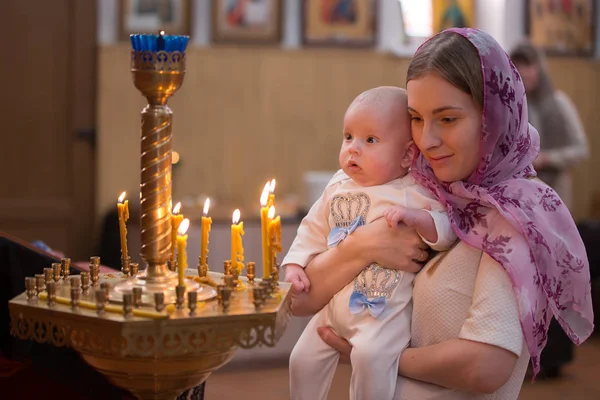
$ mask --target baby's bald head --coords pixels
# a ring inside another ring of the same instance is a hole
[[[397,131],[406,136],[406,140],[410,140],[410,122],[408,112],[408,104],[406,90],[402,88],[391,86],[381,86],[366,91],[357,96],[350,105],[346,113],[353,112],[360,108],[363,111],[375,113],[377,117],[382,119],[387,127],[393,132]]]

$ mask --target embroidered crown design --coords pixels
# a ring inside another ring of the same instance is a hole
[[[394,290],[399,285],[401,274],[397,271],[385,268],[375,263],[373,263],[366,268],[354,279],[354,291],[360,293],[364,294],[367,298],[382,297],[390,298]]]
[[[357,193],[348,193],[334,196],[330,205],[330,213],[336,226],[341,227],[348,227],[357,217],[361,217],[365,223],[371,204],[370,198],[366,193],[361,192]]]

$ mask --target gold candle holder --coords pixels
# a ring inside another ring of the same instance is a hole
[[[71,259],[69,258],[62,258],[61,261],[61,272],[63,279],[63,280],[67,280],[70,274],[70,269]]]
[[[250,284],[254,284],[255,274],[255,262],[249,262],[246,268],[247,270],[246,276],[247,276],[248,281]]]

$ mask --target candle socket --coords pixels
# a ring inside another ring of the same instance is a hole
[[[128,276],[130,272],[130,265],[131,257],[127,256],[129,257],[122,257],[121,260],[121,271],[123,275]]]
[[[260,282],[260,286],[264,291],[265,297],[271,294],[271,287],[270,278],[262,278],[264,279]]]
[[[176,288],[176,308],[180,310],[181,309],[183,309],[184,300],[184,296],[186,288],[184,285],[177,285]]]
[[[80,288],[77,286],[72,286],[70,290],[71,300],[71,305],[73,309],[77,309],[79,305],[80,295]]]
[[[36,292],[39,297],[39,293],[45,290],[45,275],[43,274],[36,274],[35,276]]]
[[[46,284],[53,281],[53,268],[44,268],[43,273],[44,271],[44,276],[45,284]]]
[[[81,282],[81,286],[83,293],[83,294],[87,294],[90,284],[90,273],[85,271],[80,273]]]
[[[136,309],[142,306],[142,288],[138,287],[134,287],[133,289],[132,287],[132,297],[133,305]]]
[[[46,289],[48,296],[47,295],[48,303],[49,308],[55,304],[56,294],[56,283],[54,282],[48,282],[46,285]]]
[[[273,287],[276,288],[279,286],[279,264],[278,266],[275,262],[273,268],[272,266],[271,275],[271,280],[273,284]]]
[[[224,260],[224,274],[226,275],[230,275],[231,265],[232,265],[230,260],[226,260],[225,262]]]
[[[139,264],[137,263],[130,263],[129,268],[130,266],[130,274],[133,278],[134,277],[138,274],[139,268]]]
[[[233,289],[234,287],[234,279],[233,275],[224,275],[223,277],[225,285],[229,288]]]
[[[198,276],[201,277],[207,277],[209,269],[207,264],[202,264],[200,263],[201,257],[199,257],[198,270]]]
[[[99,267],[101,263],[101,260],[99,256],[93,256],[91,257],[90,258],[90,264],[91,264],[95,265]]]
[[[103,314],[105,312],[106,298],[106,294],[105,290],[101,289],[97,289],[95,292],[96,306],[96,310],[99,315]]]
[[[27,298],[30,299],[34,298],[36,295],[36,279],[33,277],[26,277],[25,279],[25,283]]]
[[[54,282],[58,282],[60,280],[61,276],[61,263],[52,263],[53,278]]]
[[[109,295],[110,289],[110,283],[108,282],[102,282],[100,285],[100,289],[104,291],[106,294],[106,295],[107,300]]]
[[[92,285],[92,286],[96,287],[98,283],[99,279],[99,266],[94,264],[90,264],[90,277]]]
[[[249,283],[253,285],[256,274],[255,276],[255,263],[253,262],[249,262],[246,268],[248,270],[247,271],[246,275]]]
[[[223,290],[227,287],[225,284],[218,284],[216,288],[217,290],[217,300],[219,305],[223,304],[222,303],[222,294]]]
[[[80,276],[73,276],[71,277],[70,278],[70,282],[71,288],[75,288],[79,289],[81,286],[81,281]]]
[[[258,287],[254,287],[253,290],[253,303],[255,307],[256,311],[260,311],[264,302],[263,292],[262,288]]]
[[[123,296],[123,310],[125,318],[130,318],[133,314],[133,310],[134,296],[130,293],[124,293]]]
[[[222,299],[221,303],[223,312],[228,312],[230,304],[230,299],[233,291],[231,287],[224,287],[222,291]]]
[[[195,311],[197,307],[197,292],[195,291],[189,291],[188,294],[188,306],[190,311],[189,315],[192,316],[195,314]]]
[[[167,267],[170,271],[175,272],[176,270],[176,262],[175,262],[171,260],[167,260]]]
[[[234,289],[238,287],[239,283],[239,272],[237,269],[233,268],[231,271],[233,278],[233,287]]]
[[[70,274],[70,269],[71,259],[69,258],[62,258],[61,261],[61,272],[63,279],[63,280],[67,280]]]
[[[155,307],[156,311],[160,312],[165,308],[164,299],[164,293],[160,292],[156,292],[158,293],[154,293],[154,297]]]

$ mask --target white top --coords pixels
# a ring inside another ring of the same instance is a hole
[[[517,399],[526,373],[529,356],[520,324],[517,303],[510,278],[503,267],[486,254],[463,242],[459,242],[451,251],[439,255],[429,262],[417,276],[414,282],[412,329],[411,347],[423,347],[458,338],[490,344],[507,350],[519,356],[514,371],[506,384],[493,394],[481,395],[453,390],[399,376],[394,400],[425,400],[429,399],[444,400],[508,400]]]
[[[322,195],[314,204],[298,228],[297,235],[289,251],[283,261],[282,265],[295,264],[305,267],[312,258],[328,249],[327,239],[332,228],[342,220],[348,224],[364,210],[366,214],[366,224],[381,217],[384,211],[391,206],[399,204],[409,208],[418,209],[425,209],[433,217],[438,235],[438,241],[434,243],[428,243],[433,249],[439,251],[446,250],[455,242],[456,238],[445,209],[438,201],[432,193],[415,181],[411,174],[382,185],[365,187],[357,184],[340,169],[329,182]]]

